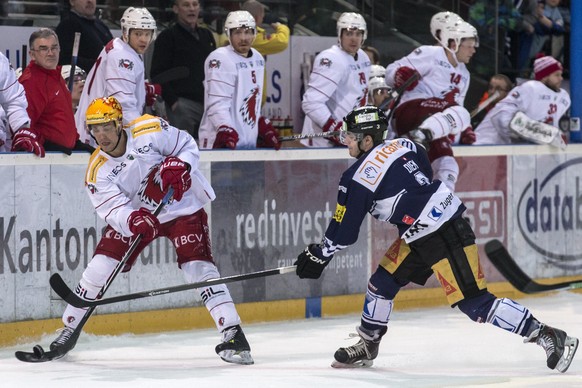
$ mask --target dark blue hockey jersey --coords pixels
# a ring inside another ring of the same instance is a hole
[[[343,173],[340,182],[336,210],[324,236],[323,253],[326,258],[357,241],[360,227],[365,215],[369,213],[380,221],[389,222],[397,227],[401,238],[407,242],[411,242],[436,231],[448,220],[458,217],[466,209],[460,199],[456,196],[439,180],[433,181],[432,169],[425,150],[408,139],[400,138],[380,144],[369,151]]]

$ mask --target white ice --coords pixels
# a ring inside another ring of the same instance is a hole
[[[582,349],[565,375],[547,368],[543,349],[533,344],[522,344],[522,338],[485,324],[475,324],[457,310],[444,306],[436,308],[400,311],[394,311],[388,333],[384,338],[375,365],[367,369],[334,369],[329,366],[338,347],[351,345],[355,341],[347,338],[359,321],[359,315],[270,323],[243,325],[252,349],[255,365],[246,366],[223,363],[213,351],[219,337],[215,330],[200,330],[149,335],[97,336],[84,334],[73,351],[61,360],[40,364],[21,363],[12,356],[15,350],[31,350],[33,343],[0,349],[0,387],[37,388],[51,387],[90,388],[140,387],[197,388],[213,387],[228,388],[257,387],[375,388],[384,387],[582,387]],[[520,299],[537,318],[546,323],[563,329],[573,336],[582,337],[582,294],[564,292],[550,296]],[[46,346],[54,336],[46,336],[41,343]]]

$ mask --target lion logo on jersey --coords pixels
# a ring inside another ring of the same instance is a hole
[[[242,116],[244,123],[250,126],[254,126],[257,121],[256,112],[259,105],[259,88],[255,86],[251,91],[249,95],[243,100],[243,104],[239,110],[239,112]]]
[[[144,179],[140,182],[140,187],[137,194],[141,202],[152,207],[157,207],[162,200],[164,196],[161,186],[161,180],[159,170],[160,165],[154,165],[150,170]]]

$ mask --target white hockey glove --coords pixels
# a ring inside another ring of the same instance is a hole
[[[537,144],[545,144],[557,147],[563,150],[567,147],[561,135],[561,132],[558,128],[530,118],[522,112],[517,111],[509,124],[509,128],[520,137]]]

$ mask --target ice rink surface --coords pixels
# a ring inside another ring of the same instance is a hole
[[[292,388],[303,387],[327,388],[425,387],[582,387],[582,349],[578,353],[565,375],[548,369],[545,364],[545,354],[542,348],[533,344],[523,344],[521,337],[507,333],[488,324],[475,324],[456,309],[443,306],[438,308],[398,311],[393,312],[388,332],[384,338],[374,367],[366,369],[334,369],[330,367],[334,352],[339,346],[348,346],[356,341],[347,338],[359,321],[358,315],[275,323],[244,325],[256,365],[246,366],[223,363],[213,351],[220,337],[215,330],[201,330],[150,335],[97,336],[83,335],[74,350],[62,360],[40,364],[22,363],[14,358],[14,350],[31,350],[33,343],[0,349],[0,387],[36,388],[55,387],[92,388],[136,387],[201,388],[212,387],[231,388],[254,387]],[[539,320],[567,331],[571,335],[582,338],[582,294],[564,292],[550,296],[521,299],[521,303],[528,307]],[[41,344],[46,348],[54,336],[42,338]]]

